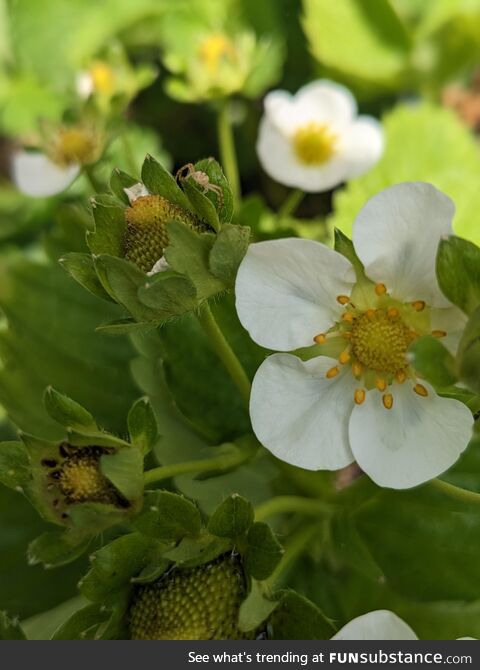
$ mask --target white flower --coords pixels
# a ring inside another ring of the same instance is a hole
[[[64,166],[58,165],[48,158],[44,153],[19,150],[12,156],[12,177],[15,184],[20,191],[29,196],[40,197],[54,195],[64,190],[73,182],[80,172],[80,166],[76,163]]]
[[[470,440],[473,419],[470,410],[458,400],[440,397],[428,383],[418,379],[408,360],[407,349],[416,336],[432,333],[454,350],[466,317],[442,295],[435,276],[436,251],[440,237],[452,233],[453,202],[431,185],[423,183],[404,183],[382,191],[370,200],[360,212],[354,224],[353,239],[356,254],[364,266],[366,277],[357,276],[353,266],[344,256],[318,242],[295,238],[262,242],[251,245],[239,269],[236,284],[236,304],[240,320],[255,341],[270,350],[289,351],[318,344],[307,361],[285,352],[271,355],[262,363],[253,381],[250,410],[253,429],[261,443],[282,461],[311,470],[337,470],[355,461],[378,485],[404,489],[423,483],[451,467]]]
[[[265,171],[278,182],[310,192],[325,191],[351,178],[364,173],[375,164],[383,153],[384,140],[381,125],[371,116],[357,116],[357,105],[352,95],[344,86],[325,80],[318,80],[303,87],[294,95],[282,90],[270,92],[264,100],[265,113],[260,124],[257,146],[258,157]]]

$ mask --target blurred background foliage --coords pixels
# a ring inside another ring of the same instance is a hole
[[[296,233],[324,240],[335,225],[349,235],[355,214],[370,196],[385,187],[403,180],[428,180],[450,195],[457,204],[456,233],[480,244],[480,208],[478,134],[480,127],[480,2],[474,0],[126,0],[0,0],[0,306],[3,314],[0,335],[0,401],[3,405],[0,437],[11,440],[18,429],[57,439],[62,433],[42,408],[42,392],[49,383],[93,411],[107,429],[124,435],[127,407],[143,392],[152,398],[163,437],[158,456],[164,464],[194,457],[214,443],[233,439],[245,429],[247,418],[240,407],[224,405],[231,381],[219,370],[208,396],[210,413],[185,361],[194,340],[199,381],[211,365],[211,352],[191,323],[184,322],[182,349],[176,346],[176,326],[165,332],[113,338],[94,332],[99,325],[120,316],[117,308],[83,291],[59,266],[57,261],[66,251],[85,251],[84,233],[91,225],[87,206],[92,187],[82,176],[64,195],[47,199],[30,199],[19,193],[10,180],[10,158],[16,146],[38,142],[42,122],[57,124],[86,113],[109,131],[105,152],[97,166],[97,176],[106,181],[114,165],[137,176],[147,151],[173,170],[207,155],[219,156],[214,115],[226,96],[235,131],[244,201],[237,218],[263,237]],[[480,582],[478,557],[452,552],[451,563],[437,569],[435,551],[442,547],[442,537],[426,533],[420,522],[413,531],[405,508],[391,522],[390,531],[425,558],[424,569],[412,577],[400,568],[388,575],[382,567],[389,562],[380,548],[372,557],[373,535],[382,524],[382,509],[389,504],[388,493],[362,513],[360,520],[346,519],[338,543],[345,555],[337,556],[319,539],[289,582],[323,606],[328,615],[343,621],[377,606],[390,607],[406,618],[422,637],[480,635],[480,591],[468,597],[464,584],[447,583],[439,597],[430,586],[435,581],[441,585],[452,562],[468,563],[468,584]],[[275,87],[293,91],[319,76],[344,82],[356,94],[361,112],[377,115],[385,124],[386,152],[375,168],[334,192],[307,196],[299,207],[297,219],[284,221],[274,215],[289,192],[262,173],[254,151],[264,92]],[[26,545],[44,526],[25,500],[2,487],[0,491],[0,606],[26,619],[72,598],[83,560],[49,574],[24,562]],[[260,462],[202,484],[185,475],[175,482],[186,494],[196,497],[207,511],[232,489],[256,501],[276,490],[276,473],[269,462]],[[198,71],[199,38],[203,35],[229,35],[247,67],[238,72],[223,71],[222,90],[214,89],[207,73]],[[78,95],[78,77],[98,63],[107,64],[113,77],[88,106]],[[480,463],[473,445],[452,472],[452,481],[469,486],[480,478]],[[245,365],[253,369],[262,355],[248,340],[235,344]],[[217,305],[219,322],[234,332],[232,304]],[[321,480],[308,472],[297,485],[299,490],[318,489]],[[26,627],[32,636],[40,635],[48,618],[35,617]],[[467,513],[462,540],[469,541],[478,523]],[[417,520],[425,502],[420,498],[413,503]],[[194,430],[191,422],[202,418],[203,430]],[[418,585],[430,577],[421,595]]]

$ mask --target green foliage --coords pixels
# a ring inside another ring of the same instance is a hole
[[[0,640],[22,640],[26,639],[25,634],[20,625],[17,619],[12,619],[8,617],[7,613],[2,611],[0,614]]]
[[[318,607],[306,598],[291,590],[287,590],[276,596],[279,602],[270,621],[274,639],[294,640],[299,639],[307,640],[312,639],[330,639],[335,632],[335,628]]]
[[[150,537],[165,540],[176,540],[187,535],[195,536],[199,533],[201,526],[201,518],[197,507],[191,502],[182,496],[166,491],[151,491],[146,493],[143,512],[133,521],[134,527],[140,532]]]
[[[461,308],[465,313],[470,314],[480,305],[480,249],[474,244],[458,237],[452,237],[440,241],[437,258],[437,276],[442,291],[451,302]]]
[[[208,526],[209,532],[220,537],[227,537],[234,540],[240,536],[246,534],[252,523],[254,518],[254,511],[252,505],[244,498],[236,494],[231,494],[217,509],[211,517]]]
[[[470,317],[460,341],[457,355],[459,375],[461,380],[471,389],[476,393],[480,395],[480,307],[477,307]]]
[[[270,575],[278,564],[283,554],[283,549],[268,525],[262,522],[255,522],[249,529],[247,535],[247,546],[245,563],[247,572],[253,577],[258,580],[263,580],[270,576]]]
[[[457,377],[455,367],[455,360],[453,356],[438,339],[431,336],[424,336],[414,341],[409,350],[413,356],[413,365],[418,372],[426,379],[436,387],[446,387],[456,383]]]

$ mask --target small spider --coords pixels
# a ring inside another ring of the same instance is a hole
[[[217,197],[218,205],[219,207],[223,206],[224,201],[223,194],[221,187],[210,182],[209,177],[204,171],[195,170],[195,166],[190,162],[179,169],[176,174],[177,181],[181,182],[191,177],[197,184],[203,188],[203,194],[205,194],[209,191],[212,191]]]

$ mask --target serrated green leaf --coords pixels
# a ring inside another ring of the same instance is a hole
[[[255,630],[270,617],[273,611],[277,608],[279,604],[278,600],[271,596],[266,594],[262,588],[261,584],[252,578],[250,591],[247,597],[242,603],[239,610],[238,626],[241,631],[246,632]]]
[[[156,421],[150,401],[145,396],[136,401],[130,410],[128,417],[128,427],[131,443],[141,450],[143,454],[148,453],[154,445],[158,436],[158,430]]]
[[[30,471],[30,464],[27,451],[25,445],[20,442],[15,442],[4,442],[0,443],[0,482],[7,487],[14,489],[24,489],[28,484],[31,476]]]
[[[55,530],[44,533],[38,537],[29,544],[27,555],[29,565],[34,565],[41,563],[48,569],[65,565],[75,560],[85,552],[93,538],[87,534],[67,531]]]
[[[197,294],[195,288],[190,280],[181,275],[166,271],[156,275],[149,281],[139,288],[138,293],[138,297],[143,304],[155,311],[155,318],[161,323],[169,320],[173,317],[179,316],[192,311],[198,306]]]
[[[232,287],[234,283],[238,268],[247,251],[250,239],[250,229],[243,226],[224,224],[217,237],[210,252],[209,259],[210,269],[213,274],[224,282],[226,286]]]
[[[303,596],[291,590],[278,594],[279,600],[278,606],[273,613],[270,622],[273,632],[273,639],[295,640],[299,639],[306,640],[323,640],[330,639],[335,632],[335,629],[331,622],[315,604]]]
[[[480,304],[480,248],[468,241],[457,237],[452,236],[447,239],[441,239],[438,250],[436,268],[439,285],[446,297],[466,313],[471,314]]]
[[[58,392],[52,387],[48,387],[44,394],[44,402],[47,411],[54,420],[66,427],[81,430],[85,429],[94,431],[99,429],[91,413],[79,404],[67,396]]]
[[[245,556],[245,567],[248,573],[257,580],[263,580],[270,576],[282,557],[284,550],[267,524],[262,522],[255,522],[249,529],[247,536],[247,548]]]
[[[194,536],[200,532],[201,526],[201,518],[198,508],[183,496],[167,491],[150,491],[145,494],[143,511],[132,521],[135,528],[143,534],[153,538],[165,540],[169,539],[176,540],[182,538],[187,535]]]
[[[187,210],[192,211],[190,203],[188,199],[176,182],[173,176],[158,162],[148,153],[142,167],[141,175],[142,181],[150,193],[159,195],[171,202]]]
[[[116,257],[123,257],[123,245],[124,233],[126,224],[124,211],[124,207],[118,199],[112,196],[106,195],[98,195],[91,201],[92,211],[95,223],[95,230],[87,232],[87,241],[92,254],[109,254]]]
[[[124,190],[138,183],[138,179],[133,177],[119,169],[115,168],[112,172],[109,184],[111,190],[116,197],[126,205],[129,206],[130,202],[128,196]]]
[[[478,159],[478,148],[470,132],[450,111],[427,103],[415,105],[398,105],[382,119],[385,135],[385,153],[376,166],[363,176],[350,180],[346,188],[334,194],[334,213],[330,220],[332,225],[351,238],[353,223],[358,213],[368,199],[383,189],[403,181],[428,181],[452,198],[456,207],[454,229],[457,234],[479,244],[480,240],[480,228],[477,224],[477,213],[480,209],[480,192],[478,185],[480,174],[480,165]]]
[[[95,270],[93,259],[90,254],[73,252],[64,255],[59,261],[62,266],[79,284],[96,296],[105,300],[113,301],[112,297],[106,291],[99,279]]]
[[[413,357],[413,365],[418,372],[433,385],[437,387],[447,387],[455,384],[457,380],[457,376],[455,372],[455,360],[452,355],[438,339],[432,336],[424,336],[414,341],[410,347],[409,351]]]
[[[135,447],[121,449],[113,454],[105,454],[100,457],[100,470],[104,475],[127,500],[132,501],[136,501],[141,498],[143,491],[143,454]]]
[[[209,520],[208,527],[209,532],[220,537],[228,537],[234,539],[246,533],[253,522],[254,518],[254,510],[252,505],[244,498],[236,494],[231,494],[215,511]]]

